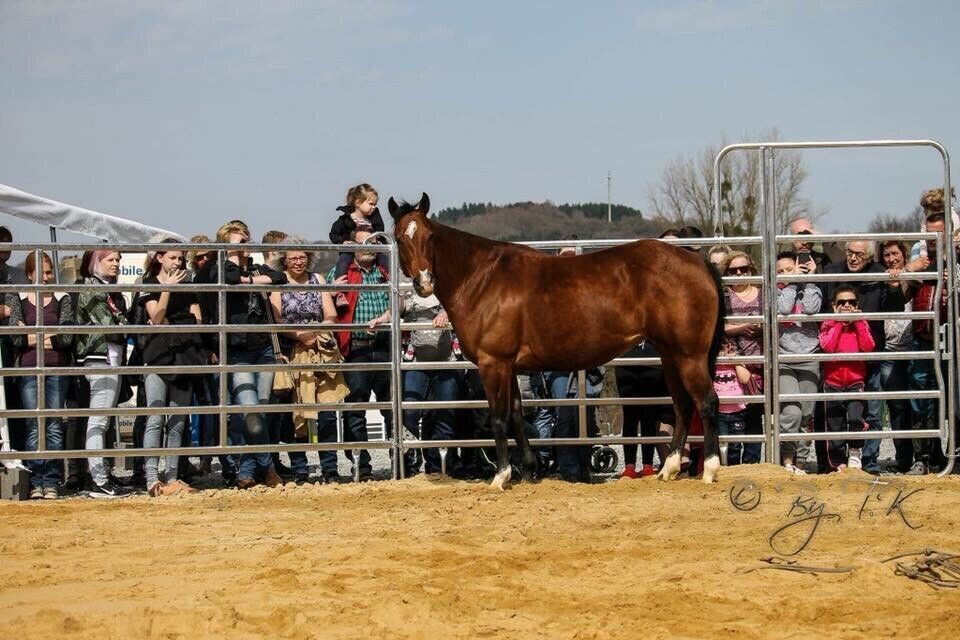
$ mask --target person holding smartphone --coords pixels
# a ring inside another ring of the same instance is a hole
[[[175,291],[177,285],[188,280],[184,252],[179,250],[148,252],[143,283],[149,285],[162,284],[171,287],[161,292],[153,291],[139,295],[135,304],[143,306],[143,316],[149,325],[178,324],[201,324],[200,303],[195,293]],[[140,346],[144,363],[151,366],[187,366],[208,364],[209,351],[203,344],[198,333],[154,333],[142,335]],[[144,376],[145,398],[148,407],[182,407],[191,405],[194,378],[192,374],[166,373],[149,373]],[[143,445],[148,449],[162,446],[164,431],[168,448],[180,447],[187,416],[182,414],[165,417],[157,414],[147,416]],[[157,457],[146,457],[145,472],[148,493],[151,497],[194,491],[191,487],[178,478],[178,455],[166,456],[165,483],[159,480]],[[177,244],[177,240],[165,238],[164,243]]]

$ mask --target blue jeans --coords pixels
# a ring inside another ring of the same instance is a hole
[[[590,481],[590,445],[556,446],[556,459],[558,471],[561,479],[570,482]],[[554,436],[558,438],[574,438],[579,436],[578,408],[574,406],[554,407],[556,419]],[[576,386],[570,389],[572,372],[551,372],[544,372],[544,380],[547,392],[552,399],[577,398]],[[596,433],[595,415],[595,407],[587,407],[588,437]],[[587,396],[592,395],[588,387]]]
[[[230,373],[228,379],[228,387],[231,397],[231,405],[256,406],[269,404],[274,375],[273,371]],[[263,413],[251,413],[244,414],[242,425],[242,436],[244,444],[253,445],[269,445],[269,438]],[[257,470],[265,472],[272,467],[271,453],[256,453],[254,454],[241,454],[239,463],[238,477],[244,479],[253,478]],[[276,360],[272,346],[267,346],[261,350],[247,351],[228,351],[228,364],[275,364]],[[241,434],[237,433],[237,420],[230,420],[230,439],[232,444]]]
[[[30,481],[32,487],[56,487],[60,480],[62,464],[60,460],[28,460],[24,462],[31,474]],[[44,379],[45,409],[63,409],[63,389],[61,376],[46,376]],[[60,418],[46,418],[45,448],[52,451],[63,450],[63,426]],[[37,393],[38,389],[37,378],[33,376],[20,377],[20,390],[23,409],[38,409]],[[27,418],[25,421],[27,429],[26,440],[26,451],[38,451],[39,430],[37,418]]]
[[[555,416],[551,407],[538,406],[533,409],[530,415],[525,414],[524,419],[529,418],[538,438],[543,439],[549,439],[554,436],[555,426]],[[545,386],[546,382],[543,375],[538,372],[531,374],[531,390],[536,398],[543,399],[547,397]],[[550,447],[543,446],[533,449],[542,468],[547,469],[553,452]]]
[[[371,392],[375,394],[378,402],[389,402],[391,398],[390,391],[390,371],[344,371],[344,377],[350,391],[345,403],[368,402],[371,396]],[[345,411],[343,412],[344,424],[344,442],[367,442],[368,438],[365,411]],[[383,345],[365,346],[351,349],[345,362],[390,362],[389,344],[385,341]],[[352,452],[348,449],[345,453],[346,457],[357,464],[360,474],[368,474],[372,472],[369,452],[361,449],[358,461],[353,461]],[[392,411],[382,411],[387,434],[392,433]]]
[[[747,434],[747,420],[746,409],[730,413],[720,412],[717,415],[718,434],[722,436],[730,436],[739,437]],[[727,465],[731,466],[756,462],[745,455],[745,445],[741,442],[728,442],[727,447]]]
[[[914,391],[933,390],[937,388],[937,381],[934,369],[934,360],[926,359],[919,359],[910,362],[908,373],[908,385],[910,390]],[[910,406],[913,413],[913,429],[939,429],[938,400],[926,399],[910,399]],[[932,463],[939,467],[943,460],[942,446],[939,438],[913,439],[914,452],[917,459]],[[930,351],[933,347],[932,342],[914,338],[914,350],[921,351]],[[941,360],[941,373],[946,385],[947,379],[947,361]]]
[[[410,370],[403,373],[403,401],[451,401],[456,400],[459,387],[457,372],[453,370]],[[405,410],[403,416],[404,428],[422,440],[451,440],[455,438],[455,429],[454,408],[446,408],[426,411],[422,410]],[[439,473],[442,468],[438,449],[424,449],[423,454],[426,473]],[[420,428],[421,417],[423,421],[423,429]]]
[[[861,453],[863,470],[872,473],[880,473],[879,458],[880,439],[872,439],[864,441]],[[868,400],[866,404],[864,418],[869,431],[882,431],[882,425],[880,419],[883,401],[877,400]],[[882,362],[867,362],[867,372],[865,392],[882,391]]]

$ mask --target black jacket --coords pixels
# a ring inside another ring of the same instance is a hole
[[[226,293],[226,323],[231,324],[269,324],[269,302],[262,293],[245,291],[239,291]],[[255,265],[250,262],[243,268],[228,260],[225,264],[225,283],[229,285],[239,285],[241,277],[259,274],[271,276],[273,284],[286,284],[286,275],[262,265]],[[265,349],[271,342],[269,333],[228,333],[228,349],[249,351]],[[199,293],[201,312],[204,324],[218,324],[218,294],[214,292]],[[210,260],[199,269],[194,278],[195,283],[216,283],[218,275],[218,264],[216,260]]]
[[[350,239],[350,234],[356,227],[356,223],[350,215],[355,208],[348,205],[344,205],[336,209],[343,212],[341,216],[336,219],[331,228],[329,236],[332,243],[337,244],[342,244]],[[385,231],[384,223],[378,208],[375,208],[372,213],[369,219],[374,232],[381,232]]]

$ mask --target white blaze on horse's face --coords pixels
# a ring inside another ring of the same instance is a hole
[[[421,269],[418,276],[413,279],[414,286],[418,294],[422,297],[428,297],[433,294],[434,282],[433,277],[429,270]]]
[[[408,224],[404,233],[408,238],[413,239],[416,233],[417,229],[417,225],[415,220],[411,220]]]

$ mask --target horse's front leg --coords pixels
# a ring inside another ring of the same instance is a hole
[[[681,469],[682,452],[686,443],[688,425],[692,415],[693,405],[691,399],[684,386],[675,363],[669,359],[662,357],[664,377],[673,400],[676,423],[670,447],[670,451],[665,460],[662,461],[658,476],[658,480],[672,480],[678,475]]]
[[[481,379],[484,386],[490,410],[490,422],[496,444],[497,456],[497,471],[490,486],[503,491],[509,483],[512,476],[507,439],[507,431],[510,420],[511,405],[510,400],[510,382],[512,375],[510,367],[500,362],[490,359],[479,358],[478,367]]]

